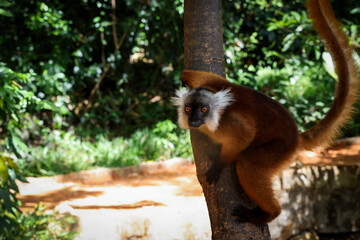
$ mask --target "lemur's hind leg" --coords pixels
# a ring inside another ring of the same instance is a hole
[[[244,166],[245,164],[241,163],[237,163],[237,168],[236,166],[239,181],[244,190],[249,197],[258,205],[256,208],[252,209],[245,208],[241,206],[235,208],[232,215],[236,216],[236,220],[240,222],[266,223],[269,222],[278,216],[281,212],[281,208],[279,204],[274,195],[272,187],[272,181],[271,176],[267,175],[266,170],[262,171],[255,168],[255,166]]]
[[[281,212],[281,208],[276,198],[272,187],[273,181],[273,177],[278,171],[289,163],[294,154],[294,150],[291,152],[287,151],[288,147],[285,143],[280,140],[275,140],[255,148],[249,148],[242,152],[236,162],[236,168],[239,181],[245,192],[258,206],[254,209],[248,209],[240,206],[234,209],[233,214],[237,217],[237,221],[244,222],[263,223],[267,223],[277,217]]]

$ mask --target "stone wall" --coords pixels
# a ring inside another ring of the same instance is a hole
[[[282,215],[270,224],[270,230],[273,239],[287,239],[291,236],[310,229],[320,233],[336,233],[358,231],[360,230],[360,165],[342,166],[305,166],[299,168],[295,167],[285,171],[277,180],[275,188],[278,192],[278,196],[283,209]]]

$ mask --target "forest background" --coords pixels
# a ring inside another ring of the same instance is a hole
[[[184,66],[183,39],[183,0],[83,0],[79,1],[61,0],[24,0],[18,1],[0,0],[0,196],[4,199],[0,203],[0,229],[16,227],[20,214],[17,208],[15,179],[23,179],[28,176],[47,176],[98,167],[114,167],[133,165],[145,161],[158,161],[177,156],[188,157],[192,155],[189,134],[176,126],[176,108],[169,102],[176,88],[180,87],[179,75]],[[332,104],[336,76],[331,59],[313,28],[307,16],[303,0],[288,1],[282,0],[223,0],[223,27],[224,47],[227,77],[232,82],[259,90],[277,100],[289,110],[296,120],[301,131],[310,127],[322,118]],[[337,17],[341,19],[345,30],[356,53],[360,53],[360,5],[356,0],[332,2]],[[360,116],[357,112],[342,137],[358,136],[360,131]]]

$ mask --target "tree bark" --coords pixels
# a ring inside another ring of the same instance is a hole
[[[191,139],[197,172],[198,179],[203,189],[208,208],[210,218],[213,240],[244,240],[242,239],[263,240],[270,239],[270,234],[267,225],[257,225],[249,223],[238,223],[232,215],[232,211],[236,206],[240,205],[250,208],[257,206],[246,195],[238,182],[234,164],[225,168],[221,174],[218,182],[214,185],[208,185],[205,180],[205,173],[213,163],[209,160],[209,156],[219,156],[220,152],[221,146],[215,144],[205,135],[196,130],[191,130]],[[225,77],[225,67],[223,51],[221,0],[185,0],[184,9],[184,39],[185,69],[211,72]]]

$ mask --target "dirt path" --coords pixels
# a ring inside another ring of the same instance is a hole
[[[194,164],[183,167],[164,171],[157,171],[151,174],[123,177],[111,181],[99,179],[104,173],[99,174],[99,171],[87,171],[76,174],[76,177],[58,177],[28,178],[29,184],[19,183],[20,193],[19,199],[23,202],[23,211],[41,202],[50,209],[54,209],[64,212],[68,211],[79,218],[79,228],[81,232],[77,239],[89,240],[94,239],[104,239],[108,240],[115,239],[153,239],[160,240],[183,239],[210,239],[210,225],[205,202],[201,188],[196,177]],[[90,184],[85,184],[83,176],[88,176]],[[102,168],[100,172],[109,171]],[[81,174],[82,181],[78,180]]]

